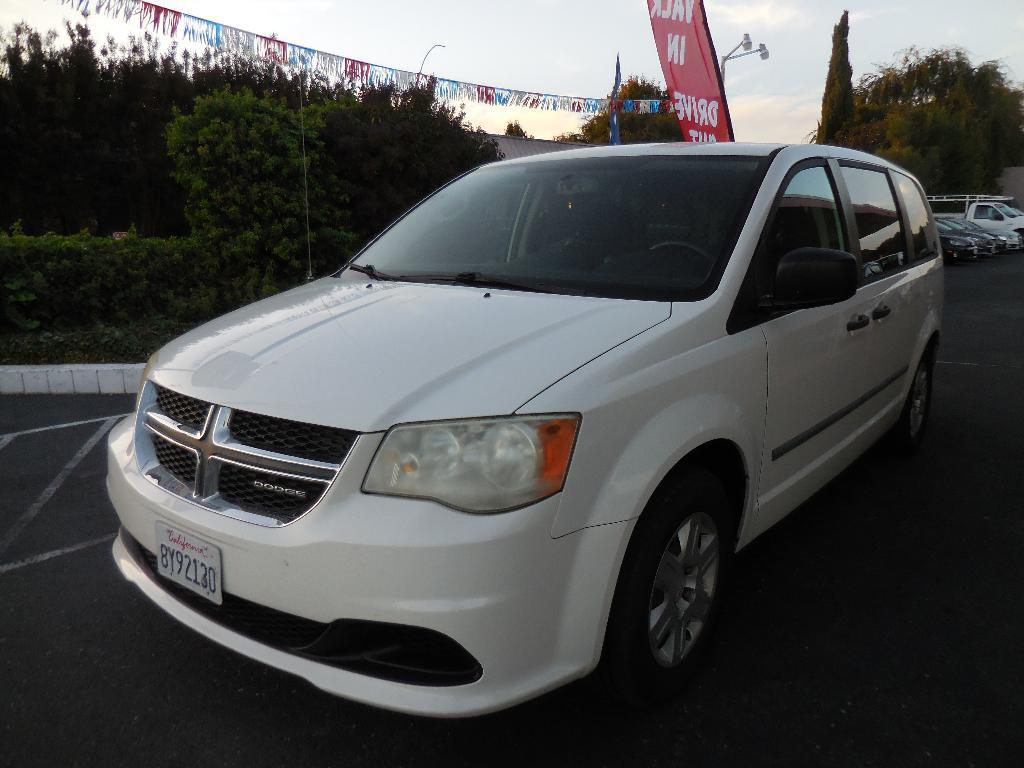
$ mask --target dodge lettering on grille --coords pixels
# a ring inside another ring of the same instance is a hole
[[[308,494],[304,491],[296,489],[288,488],[282,486],[264,482],[259,480],[255,480],[252,485],[257,488],[300,498],[306,498]]]

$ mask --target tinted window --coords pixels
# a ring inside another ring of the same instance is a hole
[[[904,204],[912,242],[913,258],[920,258],[922,253],[929,251],[924,257],[936,255],[937,251],[933,243],[929,242],[927,225],[929,218],[928,208],[917,185],[909,178],[897,172],[894,177]]]
[[[846,249],[836,198],[828,175],[824,167],[810,167],[802,170],[795,174],[789,182],[780,200],[765,239],[765,244],[770,268],[773,272],[780,258],[788,252],[801,247],[819,247],[835,249]]]
[[[883,172],[858,168],[843,167],[842,171],[852,202],[862,255],[862,261],[865,279],[869,281],[891,273],[903,267],[906,262],[904,235],[887,175]]]
[[[478,169],[444,188],[405,216],[358,257],[359,264],[372,264],[380,272],[415,280],[437,280],[473,271],[479,278],[509,281],[529,288],[607,296],[687,300],[704,297],[713,289],[748,212],[753,195],[764,174],[766,159],[758,157],[632,156],[494,164]]]
[[[974,218],[977,219],[993,219],[994,209],[988,205],[980,205],[975,207]]]

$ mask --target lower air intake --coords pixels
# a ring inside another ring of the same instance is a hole
[[[372,677],[421,686],[453,686],[473,683],[482,677],[482,668],[477,660],[456,641],[436,631],[418,627],[363,620],[341,619],[326,623],[306,619],[267,607],[225,592],[222,605],[216,605],[188,589],[160,576],[157,571],[157,558],[122,529],[120,536],[136,562],[168,593],[191,609],[235,632],[274,648],[322,663]]]

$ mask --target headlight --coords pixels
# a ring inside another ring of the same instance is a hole
[[[138,411],[146,382],[148,381],[155,363],[157,354],[155,351],[148,359],[138,385],[138,389],[135,406],[135,410]]]
[[[395,426],[388,432],[377,451],[363,483],[363,492],[434,500],[464,511],[481,513],[505,511],[535,502],[560,491],[563,487],[580,421],[578,414],[561,414],[427,423]]]

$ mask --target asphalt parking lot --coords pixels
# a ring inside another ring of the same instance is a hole
[[[652,712],[637,712],[609,705],[583,681],[506,712],[466,721],[439,721],[392,714],[327,696],[300,680],[233,654],[176,624],[120,578],[108,552],[117,525],[105,492],[104,437],[112,416],[131,410],[131,396],[7,396],[0,402],[0,765],[301,766],[536,764],[633,765],[1019,766],[1024,763],[1024,604],[1024,476],[1020,433],[1024,420],[1024,264],[1023,252],[947,269],[947,306],[930,432],[921,453],[909,461],[875,450],[741,555],[709,664],[680,700]]]

